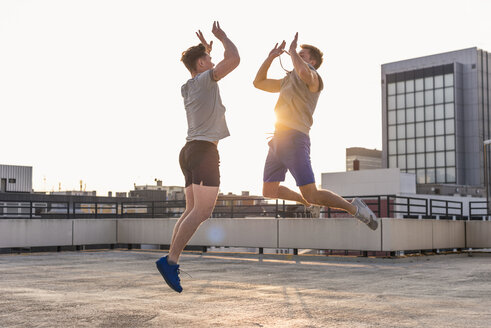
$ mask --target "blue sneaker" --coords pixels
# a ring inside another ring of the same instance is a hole
[[[170,265],[167,260],[168,255],[159,259],[156,263],[157,268],[163,277],[166,282],[171,288],[177,292],[181,293],[183,289],[180,284],[179,272],[179,265]]]

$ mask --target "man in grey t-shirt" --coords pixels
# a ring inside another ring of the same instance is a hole
[[[329,190],[317,189],[310,159],[310,142],[309,133],[313,120],[313,115],[323,84],[321,77],[316,71],[322,63],[323,52],[311,45],[301,45],[301,50],[297,53],[297,49],[298,32],[288,49],[291,57],[294,69],[283,79],[268,79],[267,74],[273,60],[284,52],[285,41],[273,48],[259,70],[254,81],[254,87],[269,92],[280,92],[279,98],[275,108],[277,119],[274,136],[269,143],[269,151],[264,168],[263,185],[263,196],[271,198],[277,198],[296,201],[307,206],[311,204],[341,209],[351,214],[364,223],[373,230],[377,229],[378,224],[375,215],[361,199],[356,198],[351,203]],[[279,184],[284,181],[287,170],[293,175],[300,190],[299,193]]]
[[[221,41],[224,47],[224,59],[215,66],[212,62],[210,57],[213,41],[208,44],[200,30],[196,33],[202,44],[191,47],[184,52],[181,59],[191,74],[191,78],[181,88],[188,125],[187,141],[180,154],[179,161],[185,180],[186,207],[184,212],[174,227],[169,254],[156,262],[157,267],[168,285],[177,292],[183,292],[180,284],[178,260],[184,248],[202,222],[209,218],[214,208],[218,193],[220,181],[219,166],[219,156],[217,148],[218,141],[230,135],[225,118],[225,108],[222,103],[217,82],[235,69],[241,61],[236,47],[221,28],[218,22],[214,22],[212,32],[217,39]]]

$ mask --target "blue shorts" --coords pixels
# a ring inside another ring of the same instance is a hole
[[[311,165],[310,154],[310,140],[309,136],[299,131],[292,129],[286,130],[277,130],[269,143],[269,151],[265,163],[263,179],[264,182],[281,182],[285,180],[287,169],[292,174],[296,181],[297,186],[303,186],[308,184],[315,183],[315,179]]]

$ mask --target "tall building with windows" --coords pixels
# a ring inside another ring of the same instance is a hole
[[[383,145],[382,155],[383,167],[400,168],[402,172],[415,173],[418,184],[448,184],[474,186],[484,186],[484,176],[483,141],[491,138],[491,107],[490,103],[491,91],[491,54],[477,48],[471,48],[456,51],[390,63],[382,65],[382,99]]]

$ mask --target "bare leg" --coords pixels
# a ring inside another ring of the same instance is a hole
[[[185,193],[186,205],[185,210],[179,219],[176,223],[173,230],[173,233],[170,246],[171,245],[173,245],[177,232],[178,231],[180,226],[183,221],[191,211],[192,210],[194,206],[194,202],[193,191],[192,185],[189,185],[189,186],[185,188]]]
[[[302,186],[300,186],[300,190],[304,198],[309,202],[313,204],[344,210],[352,215],[356,215],[357,207],[353,205],[340,196],[328,190],[322,189],[318,190],[314,183]]]
[[[280,182],[264,182],[263,187],[263,196],[266,197],[275,199],[277,198],[287,200],[295,201],[303,204],[310,207],[310,203],[300,194],[284,186],[280,186]]]
[[[170,248],[168,258],[168,262],[171,264],[178,263],[179,258],[184,248],[196,231],[200,224],[209,218],[214,208],[218,193],[219,187],[214,187],[192,184],[192,190],[194,201],[194,206],[187,216],[182,219],[174,238],[173,243]]]

